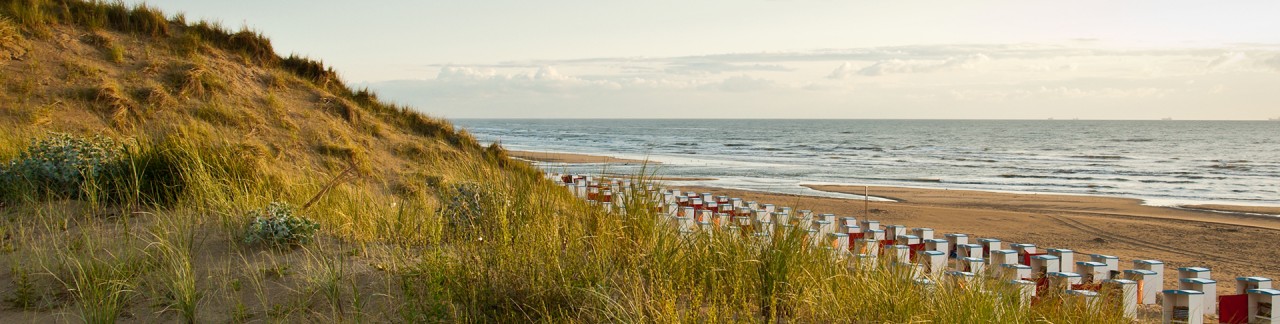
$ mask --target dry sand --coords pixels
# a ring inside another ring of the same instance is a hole
[[[792,195],[718,188],[680,186],[679,182],[670,182],[667,186],[702,192],[707,192],[814,211],[881,221],[882,226],[894,224],[933,228],[938,238],[947,233],[963,233],[971,235],[971,241],[981,238],[1001,238],[1004,248],[1013,243],[1033,243],[1042,251],[1048,248],[1068,248],[1076,251],[1075,261],[1088,261],[1088,254],[1105,254],[1120,257],[1120,269],[1131,269],[1134,259],[1154,259],[1166,262],[1166,289],[1176,287],[1176,268],[1198,265],[1211,268],[1220,293],[1234,293],[1234,278],[1242,276],[1261,276],[1280,279],[1280,217],[1239,213],[1280,214],[1280,208],[1219,205],[1202,205],[1179,208],[1145,206],[1135,199],[1079,195],[1002,193],[967,190],[927,189],[896,187],[869,187],[869,195],[895,199],[899,202],[868,202],[858,200]],[[614,158],[572,154],[575,159],[549,154],[541,157],[566,161],[599,162]],[[810,187],[816,190],[862,194],[864,186],[815,186]]]

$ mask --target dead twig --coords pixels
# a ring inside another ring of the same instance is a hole
[[[354,174],[356,169],[355,163],[351,160],[348,160],[348,168],[336,176],[320,191],[315,195],[305,204],[301,208],[301,210],[305,210],[314,203],[319,200],[319,198],[336,186],[342,179],[350,174]]]

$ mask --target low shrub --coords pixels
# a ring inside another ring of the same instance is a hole
[[[0,165],[0,201],[16,201],[25,198],[46,199],[98,199],[112,203],[131,202],[160,205],[169,205],[177,201],[186,188],[181,166],[188,157],[176,152],[153,146],[124,145],[104,136],[86,138],[57,133],[49,137],[35,141],[16,158]]]
[[[125,152],[124,146],[106,137],[98,136],[86,139],[56,132],[51,136],[34,142],[15,159],[0,167],[0,197],[11,198],[25,189],[37,195],[48,195],[61,198],[79,197],[86,183],[98,176],[117,172],[113,168],[119,168]]]
[[[295,215],[295,209],[290,204],[279,202],[273,202],[265,208],[251,211],[247,215],[253,218],[245,232],[244,242],[250,244],[267,244],[279,247],[286,247],[304,244],[313,239],[315,232],[319,229],[319,225],[313,221]]]

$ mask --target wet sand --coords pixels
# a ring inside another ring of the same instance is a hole
[[[1182,208],[1229,212],[1246,213],[1272,215],[1280,217],[1280,207],[1247,206],[1228,205],[1208,204],[1204,204],[1200,205],[1191,205],[1181,206]]]

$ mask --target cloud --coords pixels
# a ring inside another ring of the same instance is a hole
[[[951,58],[941,62],[930,62],[910,61],[895,59],[879,61],[871,65],[858,70],[857,74],[865,76],[880,76],[890,74],[921,73],[928,73],[956,69],[970,69],[980,62],[990,61],[990,59],[986,54],[978,53],[962,57]]]
[[[549,66],[544,66],[539,68],[537,72],[533,76],[533,80],[554,81],[559,81],[572,80],[574,79],[560,74],[553,68]]]
[[[716,74],[728,72],[772,71],[773,72],[784,72],[794,70],[785,66],[776,64],[735,64],[726,62],[712,61],[700,61],[698,62],[672,62],[668,67],[663,70],[666,72],[680,74]]]
[[[854,76],[857,72],[857,71],[850,62],[844,62],[830,73],[827,77],[829,79],[845,79]]]
[[[766,90],[769,89],[774,88],[778,85],[773,81],[765,79],[751,77],[746,75],[741,75],[728,78],[722,81],[717,87],[721,90],[731,92],[746,92]]]
[[[1079,64],[1073,63],[1068,63],[1066,64],[1050,65],[1046,64],[1034,65],[1026,65],[1025,69],[1029,71],[1040,72],[1070,72],[1079,70],[1080,67]]]
[[[963,101],[997,101],[1032,99],[1036,100],[1057,99],[1107,99],[1111,100],[1126,99],[1155,99],[1164,98],[1178,92],[1174,89],[1158,87],[1094,87],[1072,86],[1041,86],[1032,88],[1006,89],[982,89],[948,90],[951,99]]]
[[[697,107],[757,107],[762,116],[782,117],[838,115],[855,107],[903,107],[884,111],[883,117],[915,116],[905,110],[928,111],[942,106],[957,112],[968,108],[977,113],[1003,106],[1013,112],[1031,111],[1025,107],[1065,111],[1089,107],[1106,116],[1121,116],[1120,110],[1164,113],[1172,106],[1201,110],[1207,102],[1238,111],[1280,99],[1280,94],[1265,90],[1280,79],[1280,46],[1263,44],[1151,48],[1109,48],[1097,41],[1049,44],[928,45],[665,57],[634,57],[546,60],[460,65],[435,65],[423,79],[376,82],[368,85],[384,93],[385,98],[457,116],[613,116],[598,107],[629,107],[664,117]],[[979,67],[983,73],[957,73]],[[840,116],[865,117],[861,113]],[[791,104],[795,109],[776,109]]]
[[[447,81],[477,81],[493,79],[498,76],[493,69],[482,69],[460,66],[446,66],[441,68],[436,77],[436,80]]]
[[[1260,71],[1265,72],[1280,72],[1280,54],[1275,51],[1263,51],[1253,52],[1231,51],[1219,55],[1213,58],[1206,65],[1206,69],[1210,71],[1221,72],[1235,72],[1239,71],[1256,72]]]
[[[614,80],[600,79],[588,79],[561,74],[557,69],[551,66],[541,66],[534,70],[522,69],[502,71],[492,68],[481,68],[465,66],[442,66],[434,79],[420,80],[398,80],[378,83],[398,88],[415,87],[444,96],[464,96],[468,94],[483,96],[499,95],[503,93],[520,92],[551,93],[572,93],[578,91],[592,90],[596,91],[622,88],[622,84]]]
[[[1280,72],[1280,54],[1276,54],[1271,57],[1262,61],[1258,63],[1265,68],[1272,70],[1270,71]]]
[[[1002,60],[1010,59],[1039,60],[1051,58],[1094,57],[1126,57],[1155,59],[1185,59],[1189,57],[1211,61],[1225,53],[1275,53],[1280,52],[1280,44],[1242,44],[1213,47],[1124,48],[1110,47],[1090,42],[1075,42],[1064,43],[972,44],[949,44],[827,49],[787,52],[734,53],[692,56],[654,57],[604,57],[552,60],[539,60],[469,65],[478,68],[534,68],[542,66],[613,66],[670,73],[691,72],[717,73],[763,71],[785,72],[797,70],[796,63],[813,62],[827,63],[832,62],[874,63],[895,61],[918,65],[942,65],[950,62],[961,65],[978,63],[996,56]],[[442,67],[450,65],[432,64],[427,67]]]
[[[1212,59],[1206,66],[1207,69],[1211,70],[1238,65],[1240,63],[1245,61],[1249,58],[1248,55],[1242,52],[1226,52]]]

